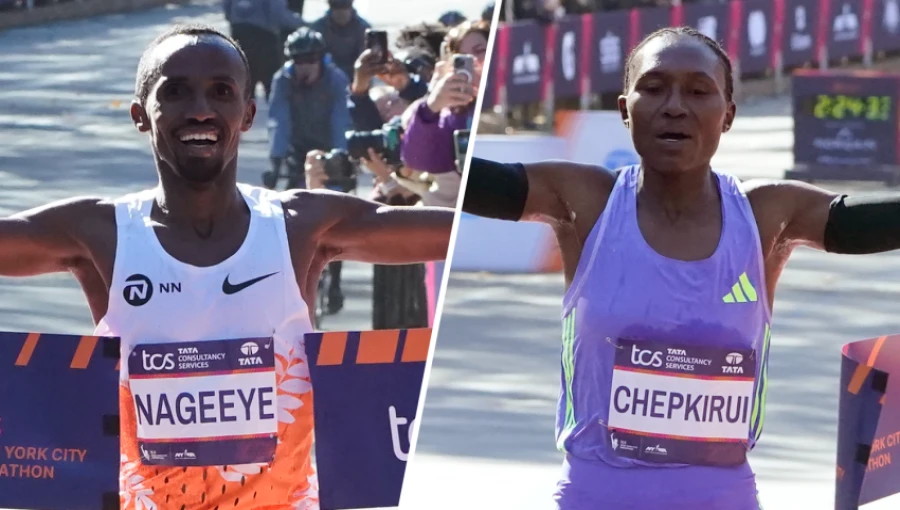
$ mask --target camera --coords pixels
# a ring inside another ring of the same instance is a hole
[[[390,121],[384,124],[380,130],[366,131],[347,131],[345,135],[348,143],[348,151],[351,158],[358,159],[368,158],[368,149],[371,148],[386,159],[387,164],[394,166],[401,164],[400,153],[403,130],[400,117],[396,117]]]
[[[348,152],[341,149],[334,149],[324,155],[317,156],[316,159],[323,162],[324,169],[327,179],[325,184],[326,188],[335,191],[346,193],[353,191],[357,186],[357,175],[356,168],[351,160]]]

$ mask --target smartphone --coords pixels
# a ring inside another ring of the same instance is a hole
[[[456,130],[453,132],[457,166],[457,172],[462,173],[464,168],[466,156],[468,149],[470,134],[470,130],[466,129],[467,130]]]
[[[467,81],[471,84],[474,80],[474,57],[471,55],[460,55],[458,54],[453,56],[453,65],[454,73],[463,75],[467,77]]]
[[[387,32],[383,30],[379,30],[367,29],[365,33],[365,41],[367,49],[371,49],[379,54],[378,64],[383,64],[387,63],[388,55],[388,45]]]

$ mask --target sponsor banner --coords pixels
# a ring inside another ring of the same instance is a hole
[[[793,67],[817,61],[818,51],[817,37],[818,29],[817,20],[820,14],[821,8],[821,0],[784,0],[784,22],[781,46],[784,67]]]
[[[836,510],[855,510],[861,506],[900,492],[900,401],[897,397],[900,393],[900,334],[850,343],[843,346],[838,427]]]
[[[693,27],[708,37],[719,42],[725,46],[728,39],[730,8],[729,4],[711,4],[692,3],[688,4],[683,4],[683,24],[689,26]]]
[[[672,9],[665,7],[654,7],[652,8],[635,8],[630,11],[629,34],[630,42],[628,46],[629,53],[642,40],[650,34],[662,28],[668,27],[672,25],[671,15]]]
[[[864,0],[827,0],[829,4],[829,14],[825,31],[827,35],[827,52],[830,60],[862,55],[861,51],[864,32]]]
[[[877,52],[892,52],[900,50],[900,0],[874,0],[871,31],[872,37],[873,50]]]
[[[627,45],[630,38],[630,16],[628,11],[613,11],[593,14],[593,32],[590,43],[596,45],[592,50],[593,57],[590,70],[592,91],[597,93],[618,92],[622,90],[624,74],[624,64],[628,54],[628,49]]]
[[[556,29],[554,72],[554,95],[561,98],[578,97],[580,93],[580,83],[583,74],[581,54],[587,40],[583,32],[581,16],[566,16],[558,21]]]
[[[316,461],[319,477],[319,494],[322,510],[331,510],[397,506],[399,502],[430,342],[431,329],[411,329],[358,332],[331,332],[305,335],[305,341],[313,387],[316,437]]]
[[[545,29],[536,22],[522,22],[509,25],[507,51],[505,55],[506,66],[505,83],[507,90],[507,98],[510,105],[541,101],[543,68],[545,64]]]
[[[817,166],[846,167],[848,180],[852,180],[854,168],[878,169],[883,165],[897,165],[900,160],[898,156],[898,111],[897,102],[900,97],[900,75],[871,72],[853,72],[804,70],[795,72],[792,85],[794,125],[794,156],[797,163]]]
[[[110,510],[119,508],[118,370],[119,348],[116,339],[49,334],[0,332],[0,388],[5,388],[0,399],[0,508],[53,510]]]
[[[739,25],[744,28],[738,32],[740,36],[739,57],[742,74],[761,74],[774,67],[772,54],[775,49],[776,31],[781,27],[776,27],[775,4],[773,0],[744,0]]]

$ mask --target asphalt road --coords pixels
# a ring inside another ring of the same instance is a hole
[[[560,375],[560,308],[565,286],[561,275],[500,275],[451,272],[414,460],[407,476],[403,506],[438,510],[475,507],[532,510],[553,508],[551,496],[560,473],[561,455],[555,448],[554,421]],[[851,341],[900,332],[900,276],[900,252],[868,256],[839,256],[802,249],[795,251],[780,282],[775,304],[767,414],[762,441],[751,456],[765,510],[816,510],[833,508],[838,384],[842,345]],[[724,137],[714,167],[745,177],[779,178],[792,164],[792,123],[788,99],[765,99],[741,105],[733,131]],[[827,183],[829,189],[867,192],[878,189],[878,185]],[[900,496],[862,507],[866,510],[898,508]]]
[[[0,183],[0,214],[9,214],[59,199],[80,195],[97,195],[113,197],[155,185],[156,178],[147,138],[135,130],[128,113],[138,61],[145,46],[159,33],[175,22],[204,22],[228,31],[218,2],[203,1],[192,4],[0,32]],[[74,279],[64,274],[22,279],[0,278],[0,330],[77,334],[88,334],[93,330],[87,305]],[[471,17],[479,17],[487,0],[458,0],[451,5],[435,0],[356,0],[356,8],[373,26],[394,32],[404,25],[436,20],[445,10],[456,9]],[[343,275],[347,306],[340,314],[327,318],[323,329],[336,330],[371,329],[371,265],[346,262]],[[268,165],[265,124],[266,108],[261,100],[257,121],[241,143],[239,161],[239,180],[255,184]],[[307,0],[306,19],[320,17],[328,6],[326,0]],[[360,193],[367,194],[370,188],[364,187]]]

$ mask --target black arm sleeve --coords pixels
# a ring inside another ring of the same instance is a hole
[[[468,174],[463,205],[463,211],[472,214],[489,218],[513,221],[520,220],[524,211],[529,189],[528,181],[524,166],[520,163],[514,164],[503,164],[478,158],[472,157]]]
[[[841,195],[831,203],[824,235],[824,245],[827,252],[845,254],[866,254],[890,251],[900,248],[900,196],[874,196],[852,197]]]

